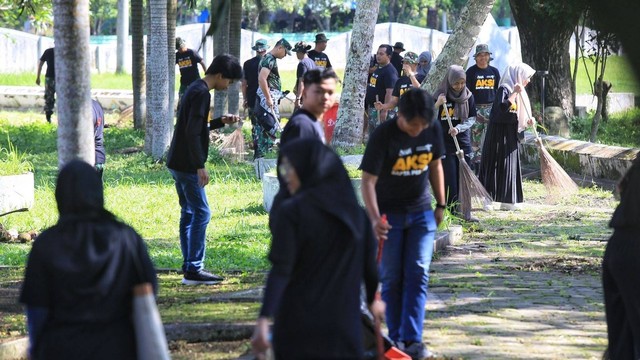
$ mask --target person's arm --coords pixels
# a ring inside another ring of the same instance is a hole
[[[243,98],[243,108],[247,108],[248,104],[247,99],[247,89],[248,85],[246,80],[244,77],[242,80],[241,86],[241,90]]]
[[[37,344],[47,319],[49,311],[48,308],[43,307],[31,306],[27,306],[26,309],[27,327],[29,339],[29,350],[28,348],[29,358],[31,359],[35,358],[33,352]]]
[[[38,65],[36,81],[37,86],[38,84],[39,86],[41,82],[40,79],[41,71],[44,63],[41,59]]]
[[[457,131],[453,136],[466,131],[474,125],[476,121],[476,111],[474,97],[472,94],[468,101],[468,107],[469,111],[467,119],[460,120],[462,121],[451,130]]]
[[[386,240],[388,231],[391,227],[387,222],[382,220],[377,201],[377,196],[375,187],[379,176],[377,176],[362,170],[361,191],[367,212],[374,229],[376,237],[380,240]]]
[[[391,102],[392,95],[393,91],[393,88],[386,88],[384,99],[384,103],[388,103]],[[381,113],[381,117],[382,121],[385,121],[387,117],[387,114],[388,110],[382,110]]]
[[[303,79],[304,78],[300,77],[298,79],[298,84],[295,103],[297,106],[301,106],[302,101],[302,96],[304,88],[304,84]]]
[[[446,203],[444,185],[444,176],[440,157],[439,159],[433,160],[429,163],[429,175],[430,181],[435,199],[436,200],[436,204],[445,205]],[[443,220],[444,209],[437,205],[434,214],[438,226]]]
[[[229,124],[233,124],[239,121],[240,121],[240,117],[237,115],[229,114],[225,114],[218,118],[212,119],[209,123],[209,129],[212,130],[224,127],[224,125]]]
[[[199,63],[204,73],[206,73],[207,68],[205,63],[204,60],[201,60]]]
[[[378,110],[391,110],[395,108],[396,107],[399,100],[399,97],[395,96],[392,95],[391,99],[388,103],[384,103],[384,104],[379,101],[378,100],[375,104],[374,102],[374,107]]]
[[[420,83],[416,78],[416,73],[414,72],[409,64],[402,64],[402,71],[403,69],[405,75],[410,78],[411,83],[414,88],[418,88],[420,87]]]
[[[263,93],[265,97],[265,99],[267,106],[271,109],[274,105],[273,100],[270,93],[267,81],[267,79],[271,71],[269,68],[264,67],[260,70],[258,78],[259,86]]]

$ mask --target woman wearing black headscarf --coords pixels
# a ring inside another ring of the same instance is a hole
[[[27,307],[27,321],[31,346],[30,351],[31,359],[136,359],[136,348],[131,309],[133,285],[149,282],[157,289],[156,274],[142,239],[132,228],[119,221],[103,207],[103,192],[102,183],[94,168],[85,162],[75,160],[68,163],[61,171],[57,180],[55,195],[60,215],[57,224],[43,232],[34,243],[28,261],[20,301]],[[138,271],[135,262],[140,265]]]
[[[608,349],[610,359],[640,359],[640,264],[638,260],[640,256],[640,187],[640,155],[638,155],[630,168],[619,184],[621,200],[609,224],[614,230],[613,234],[609,240],[605,252],[603,262],[603,283],[609,344]]]
[[[272,266],[266,285],[263,304],[252,342],[255,354],[260,356],[269,346],[268,319],[274,317],[273,338],[273,349],[277,359],[327,359],[331,358],[356,359],[363,357],[363,345],[360,304],[360,287],[364,280],[368,304],[372,304],[378,281],[375,260],[375,240],[372,227],[365,212],[359,205],[347,174],[339,157],[317,139],[298,139],[287,144],[281,149],[278,161],[278,176],[285,192],[273,206],[270,217],[272,244],[269,256]],[[375,304],[373,312],[379,315],[384,311]]]

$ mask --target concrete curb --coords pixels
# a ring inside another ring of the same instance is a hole
[[[0,343],[0,359],[7,360],[26,360],[29,343],[28,337],[24,337],[15,340],[7,341],[9,342]]]

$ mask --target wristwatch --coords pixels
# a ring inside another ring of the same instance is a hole
[[[446,209],[446,205],[444,204],[436,204],[436,209],[444,209],[442,210]]]

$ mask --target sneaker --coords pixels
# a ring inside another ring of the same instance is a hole
[[[217,275],[212,274],[203,270],[200,270],[196,272],[185,272],[182,280],[182,284],[187,285],[198,285],[202,284],[207,285],[214,285],[221,282],[225,279]]]
[[[500,210],[509,211],[517,211],[521,210],[522,207],[521,204],[517,203],[501,203],[500,208]]]
[[[418,360],[429,359],[435,357],[435,355],[427,349],[427,347],[421,342],[414,342],[407,346],[406,347],[405,343],[399,342],[400,350],[408,355],[414,360]]]

